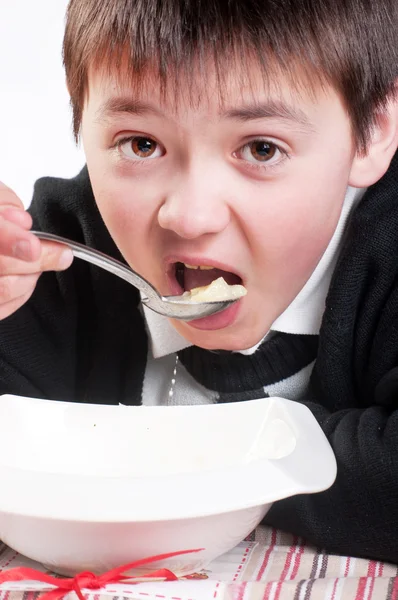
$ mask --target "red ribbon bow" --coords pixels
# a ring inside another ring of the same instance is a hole
[[[42,600],[58,600],[70,591],[74,591],[80,600],[85,600],[81,589],[97,590],[108,584],[124,582],[128,580],[134,583],[144,580],[155,580],[171,581],[179,579],[172,571],[162,568],[147,574],[136,576],[127,575],[125,572],[154,562],[185,554],[198,552],[203,549],[197,549],[193,550],[179,551],[145,558],[113,569],[103,574],[98,576],[90,572],[83,572],[78,574],[73,578],[57,578],[31,568],[15,568],[0,573],[0,583],[16,581],[38,581],[52,585],[56,588],[43,594]]]

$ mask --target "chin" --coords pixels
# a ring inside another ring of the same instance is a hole
[[[231,326],[224,329],[214,330],[210,331],[206,330],[197,330],[187,324],[177,321],[173,321],[174,326],[180,334],[192,344],[201,348],[211,350],[217,350],[236,351],[245,350],[253,347],[264,337],[265,333],[260,333],[246,327],[243,332],[243,328],[238,326]]]

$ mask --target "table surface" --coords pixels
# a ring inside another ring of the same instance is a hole
[[[127,584],[110,584],[96,592],[83,592],[89,600],[127,599],[140,600],[385,600],[398,600],[398,567],[394,565],[350,557],[328,555],[293,536],[270,528],[260,527],[249,538],[234,549],[211,563],[206,571],[199,574],[200,578],[170,582]],[[35,600],[46,586],[39,583],[13,582],[0,585],[0,600]],[[0,571],[26,566],[45,571],[44,567],[27,559],[4,545],[0,545]]]

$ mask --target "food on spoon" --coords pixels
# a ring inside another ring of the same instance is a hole
[[[242,285],[237,284],[231,285],[228,284],[223,277],[220,277],[209,284],[210,285],[193,288],[192,290],[184,292],[183,297],[195,303],[205,302],[220,301],[235,300],[245,296],[247,292],[246,288]]]

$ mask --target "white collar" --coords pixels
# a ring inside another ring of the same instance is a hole
[[[318,334],[324,310],[325,300],[341,246],[342,238],[349,215],[362,198],[366,190],[349,187],[347,191],[338,223],[335,231],[321,259],[307,282],[291,303],[272,325],[270,331],[274,331],[297,334]],[[143,310],[146,322],[153,358],[159,358],[181,350],[192,345],[177,332],[168,319],[163,317],[143,306]],[[255,352],[262,342],[264,338],[251,348],[239,352],[247,355]]]

